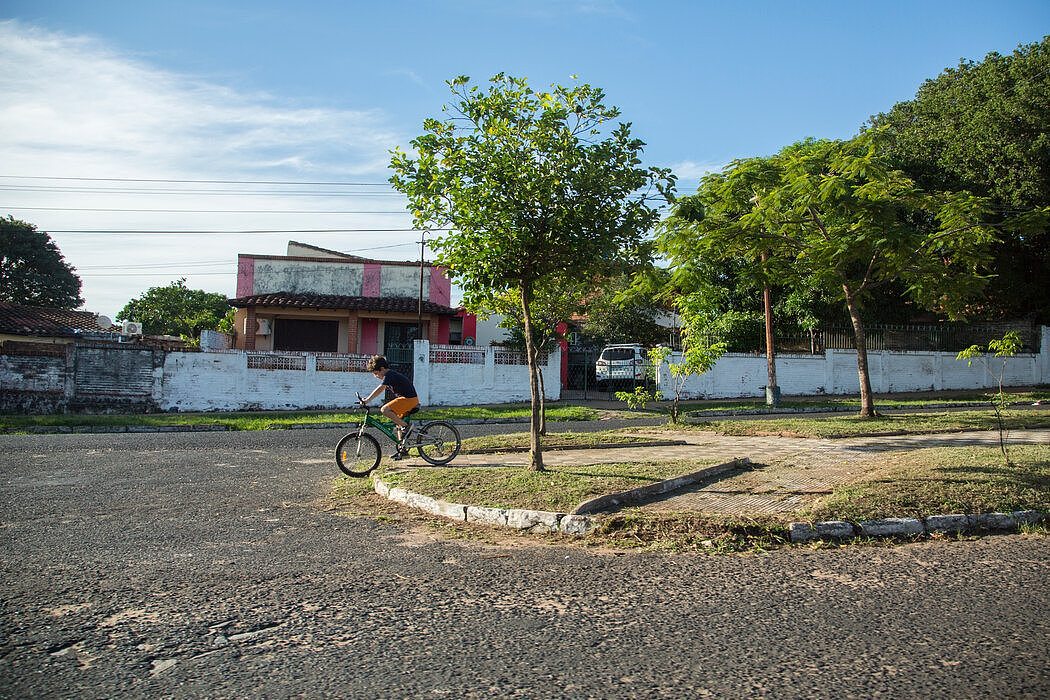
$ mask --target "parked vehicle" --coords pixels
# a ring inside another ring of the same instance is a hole
[[[604,347],[596,362],[595,369],[595,376],[598,387],[602,389],[613,383],[641,382],[645,381],[649,365],[645,348],[639,344],[619,344]]]

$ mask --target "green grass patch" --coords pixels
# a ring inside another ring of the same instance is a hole
[[[1009,449],[1012,465],[1007,467],[998,448],[984,447],[933,448],[884,454],[873,464],[881,464],[863,480],[835,489],[831,495],[815,503],[803,513],[803,517],[815,520],[845,519],[855,521],[888,517],[922,517],[936,514],[1002,512],[1031,509],[1050,511],[1050,445],[1016,445]]]
[[[132,414],[111,414],[103,415],[87,414],[34,416],[12,415],[0,415],[0,429],[16,430],[34,427],[111,427],[136,426],[155,427],[178,426],[224,426],[230,430],[256,430],[279,429],[295,426],[329,424],[347,424],[361,420],[362,413],[354,411],[262,411],[258,412],[225,412]],[[424,409],[414,416],[414,420],[459,419],[480,419],[501,420],[527,418],[531,413],[528,405],[514,404],[503,406],[445,407]],[[547,418],[551,421],[597,420],[601,415],[597,410],[580,406],[559,405],[548,407]]]
[[[630,435],[620,431],[600,431],[591,433],[562,432],[552,433],[542,437],[543,448],[590,447],[605,444],[621,444],[625,445],[652,442],[653,437]],[[530,444],[530,434],[526,432],[474,437],[463,440],[463,452],[468,453],[513,448],[528,448]]]
[[[501,508],[518,508],[559,512],[569,512],[582,502],[596,497],[625,491],[714,465],[717,462],[674,461],[662,463],[625,463],[579,466],[549,467],[545,472],[534,472],[519,467],[507,468],[497,467],[457,468],[452,466],[435,469],[424,468],[383,472],[380,477],[391,485],[449,502]]]
[[[913,396],[876,397],[876,408],[882,409],[919,408],[929,405],[949,403],[954,404],[973,404],[975,408],[990,405],[992,394],[975,392],[956,393],[952,392],[931,394],[921,394]],[[700,414],[733,410],[764,410],[769,408],[762,398],[725,401],[714,400],[700,401],[682,401],[680,406],[683,412]],[[859,397],[853,396],[833,397],[832,396],[788,398],[780,403],[780,408],[818,408],[859,410],[861,405]],[[1025,404],[1031,404],[1041,401],[1050,401],[1050,391],[1019,391],[1007,393],[1007,401]],[[665,407],[660,403],[659,410],[663,411]]]
[[[793,417],[766,419],[705,421],[697,423],[683,423],[676,426],[666,426],[670,429],[702,430],[740,436],[761,436],[765,435],[822,438],[841,438],[864,435],[897,434],[921,434],[967,430],[997,430],[997,422],[992,411],[956,411],[948,412],[895,414],[866,419],[847,414],[818,417]],[[1005,411],[1005,423],[1008,429],[1037,428],[1050,428],[1050,410],[1042,409]]]

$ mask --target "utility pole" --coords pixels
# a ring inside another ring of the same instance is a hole
[[[421,232],[420,251],[419,284],[419,291],[417,311],[417,339],[423,339],[424,336],[423,331],[422,312],[424,276],[425,242],[426,231]]]

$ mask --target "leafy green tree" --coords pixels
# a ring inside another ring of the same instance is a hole
[[[655,320],[664,310],[662,304],[658,302],[647,287],[636,285],[627,274],[604,279],[592,290],[586,301],[585,317],[580,330],[587,337],[601,343],[628,343],[635,342],[648,346],[669,342],[668,331]]]
[[[862,417],[876,416],[868,369],[865,325],[861,312],[877,287],[901,280],[913,298],[924,307],[955,316],[986,282],[981,268],[989,261],[994,235],[982,222],[987,214],[986,200],[966,192],[926,193],[901,172],[891,168],[879,154],[876,131],[849,141],[806,141],[788,147],[772,158],[739,161],[701,186],[701,200],[689,203],[690,210],[675,212],[680,220],[664,233],[663,246],[674,266],[690,266],[696,258],[736,260],[755,266],[756,274],[790,280],[795,287],[810,287],[844,303],[852,324],[856,348]]]
[[[998,382],[998,392],[991,396],[991,404],[997,419],[1000,447],[1006,466],[1011,465],[1007,447],[1007,432],[1005,427],[1004,416],[1008,401],[1004,388],[1004,383],[1008,360],[1019,352],[1023,345],[1019,333],[1015,331],[1009,331],[1000,339],[992,339],[985,348],[975,344],[957,354],[957,360],[967,360],[968,366],[972,366],[974,359],[983,359],[986,371]],[[997,358],[999,362],[997,367],[998,373],[992,369],[992,358]]]
[[[547,280],[537,288],[532,310],[532,336],[531,351],[535,354],[539,385],[540,417],[540,435],[546,435],[545,392],[545,379],[539,359],[544,355],[558,350],[558,344],[564,337],[560,329],[563,324],[583,310],[582,301],[588,293],[590,285],[572,275],[559,275]],[[524,353],[529,352],[529,345],[526,341],[520,296],[517,290],[508,290],[488,301],[482,315],[499,314],[503,317],[499,326],[507,330],[509,335],[506,345]]]
[[[687,328],[683,343],[683,352],[679,362],[668,362],[671,394],[670,423],[677,424],[681,416],[680,405],[681,396],[686,381],[693,376],[700,376],[713,368],[717,361],[726,351],[725,343],[708,343],[689,333]],[[649,351],[650,361],[658,370],[671,354],[671,349],[665,346],[660,346]],[[617,393],[618,398],[625,401],[628,399]],[[658,392],[661,396],[666,394]]]
[[[199,342],[201,330],[228,330],[231,325],[232,310],[224,295],[187,288],[184,277],[163,287],[150,288],[140,296],[129,301],[116,316],[117,321],[129,320],[142,323],[144,333],[152,335],[177,335],[187,340]]]
[[[32,224],[9,217],[0,217],[0,301],[22,305],[69,309],[75,309],[85,302],[80,296],[81,282],[74,269],[66,263],[57,246],[46,232],[40,231]]]
[[[1009,56],[991,52],[981,62],[965,61],[922,84],[914,99],[896,104],[890,111],[871,118],[871,127],[882,131],[887,154],[893,164],[927,190],[965,190],[990,198],[1001,233],[986,301],[977,309],[987,315],[1008,316],[1033,315],[1043,321],[1050,321],[1050,285],[1031,282],[1050,278],[1050,36],[1037,43],[1021,46]]]
[[[467,308],[484,308],[484,300],[513,289],[518,296],[527,348],[532,404],[530,467],[543,470],[540,424],[539,378],[532,344],[533,306],[539,289],[546,282],[571,272],[588,279],[650,251],[643,239],[660,215],[651,202],[658,193],[666,196],[673,187],[673,177],[668,170],[642,168],[639,156],[644,144],[631,136],[629,123],[611,124],[621,113],[604,103],[604,92],[585,84],[572,87],[552,86],[549,92],[533,90],[525,79],[496,74],[485,89],[462,76],[448,82],[454,97],[443,120],[425,119],[424,134],[412,141],[415,157],[397,149],[392,155],[393,185],[407,196],[417,228],[450,228],[451,232],[434,243],[438,261],[462,287]]]

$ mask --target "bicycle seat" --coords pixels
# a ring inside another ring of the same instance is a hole
[[[421,407],[417,405],[401,417],[404,418],[402,419],[408,418],[419,411]]]

